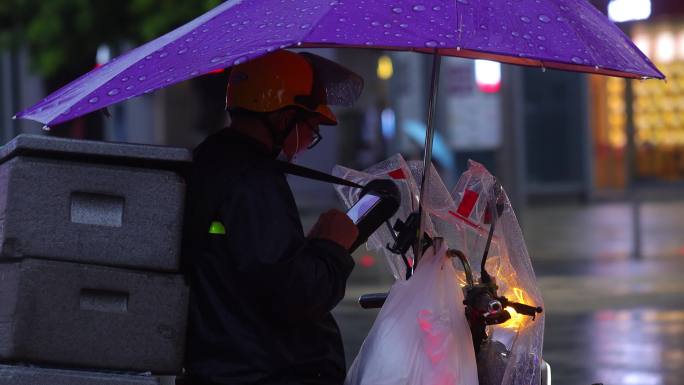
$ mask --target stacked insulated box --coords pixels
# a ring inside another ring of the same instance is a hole
[[[184,351],[188,290],[179,272],[181,232],[185,185],[177,171],[191,160],[190,151],[179,148],[73,140],[21,134],[0,149],[0,363],[0,385],[152,385],[160,383],[150,374],[173,374],[181,371]]]

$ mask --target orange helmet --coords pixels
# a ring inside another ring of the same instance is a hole
[[[272,112],[287,107],[297,107],[310,112],[318,114],[321,118],[321,124],[336,125],[338,121],[326,102],[326,92],[324,86],[316,79],[314,67],[307,56],[284,50],[280,50],[233,67],[230,73],[226,96],[226,109],[239,108],[255,112]]]

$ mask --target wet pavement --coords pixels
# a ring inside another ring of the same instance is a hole
[[[667,385],[684,384],[684,235],[684,202],[665,202],[661,203],[645,203],[640,207],[642,256],[635,259],[632,221],[634,212],[629,204],[616,203],[585,206],[573,205],[528,208],[523,217],[523,230],[545,302],[546,322],[544,357],[552,366],[553,385],[575,385],[601,383],[608,385]],[[387,290],[392,281],[383,261],[375,258],[369,252],[357,255],[357,266],[351,278],[346,299],[334,310],[342,331],[349,363],[353,360],[378,311],[359,309],[354,299],[363,293]]]

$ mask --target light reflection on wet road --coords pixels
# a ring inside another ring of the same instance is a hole
[[[545,359],[552,363],[555,384],[590,384],[596,382],[611,384],[671,385],[680,384],[684,361],[683,339],[684,333],[684,312],[680,310],[652,309],[634,309],[630,310],[604,310],[591,313],[569,314],[558,316],[547,316],[547,330],[545,334]]]
[[[637,261],[631,258],[630,206],[618,204],[595,206],[539,208],[525,212],[524,231],[546,305],[546,324],[544,357],[553,367],[553,385],[588,385],[600,382],[606,385],[684,385],[684,254],[684,203],[661,203],[642,206],[644,258]],[[357,265],[350,282],[347,299],[334,311],[342,330],[350,364],[378,312],[359,309],[354,300],[360,293],[386,290],[391,282],[382,265],[385,261],[378,261],[375,266],[364,268]]]

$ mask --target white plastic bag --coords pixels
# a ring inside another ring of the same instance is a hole
[[[388,297],[349,371],[345,384],[350,385],[478,385],[478,379],[472,339],[463,309],[463,294],[457,278],[457,274],[451,262],[446,256],[446,243],[436,242],[436,254],[433,248],[428,249],[410,280],[398,280],[392,287]]]
[[[488,202],[492,201],[496,179],[481,164],[471,161],[451,193],[446,187],[434,168],[430,167],[430,177],[424,194],[425,230],[430,236],[443,238],[450,248],[462,251],[469,259],[475,279],[479,279],[481,262],[491,223],[488,219]],[[512,318],[503,324],[488,326],[487,331],[489,338],[481,347],[477,365],[482,375],[479,380],[482,385],[533,385],[540,384],[545,314],[540,314],[534,319],[507,308]],[[521,230],[512,207],[505,193],[502,189],[495,200],[504,209],[499,212],[486,264],[487,271],[497,279],[498,293],[516,302],[543,307],[543,301]],[[423,172],[422,162],[406,162],[401,155],[396,155],[361,172],[338,166],[334,170],[335,175],[363,184],[377,178],[390,179],[397,183],[402,195],[401,207],[391,222],[404,219],[418,208],[419,187]],[[383,361],[375,357],[383,352],[381,348],[393,354],[409,354],[409,350],[399,351],[396,346],[402,349],[408,345],[403,341],[396,342],[394,333],[384,347],[373,347],[380,339],[374,335],[387,332],[378,319],[374,328],[383,329],[368,338],[366,351],[376,350],[380,353],[360,353],[351,371],[349,384],[374,383],[365,379],[372,370],[381,370],[380,364],[389,365],[388,378],[395,378],[394,373],[403,374],[402,365],[396,364],[388,358]],[[388,229],[383,226],[369,240],[367,248],[386,255],[391,272],[398,281],[406,280],[406,268],[402,257],[388,251],[385,246],[394,242],[394,238]],[[359,189],[338,185],[336,190],[348,208],[358,200]],[[466,286],[465,274],[459,260],[453,260],[460,286]],[[409,263],[413,261],[412,249],[406,255]],[[378,377],[377,383],[395,384],[400,382],[387,382]],[[385,323],[397,323],[389,315]],[[403,286],[397,281],[394,291]],[[396,362],[411,362],[407,357]],[[365,364],[365,359],[374,360],[372,364]],[[466,311],[461,304],[460,311]]]

